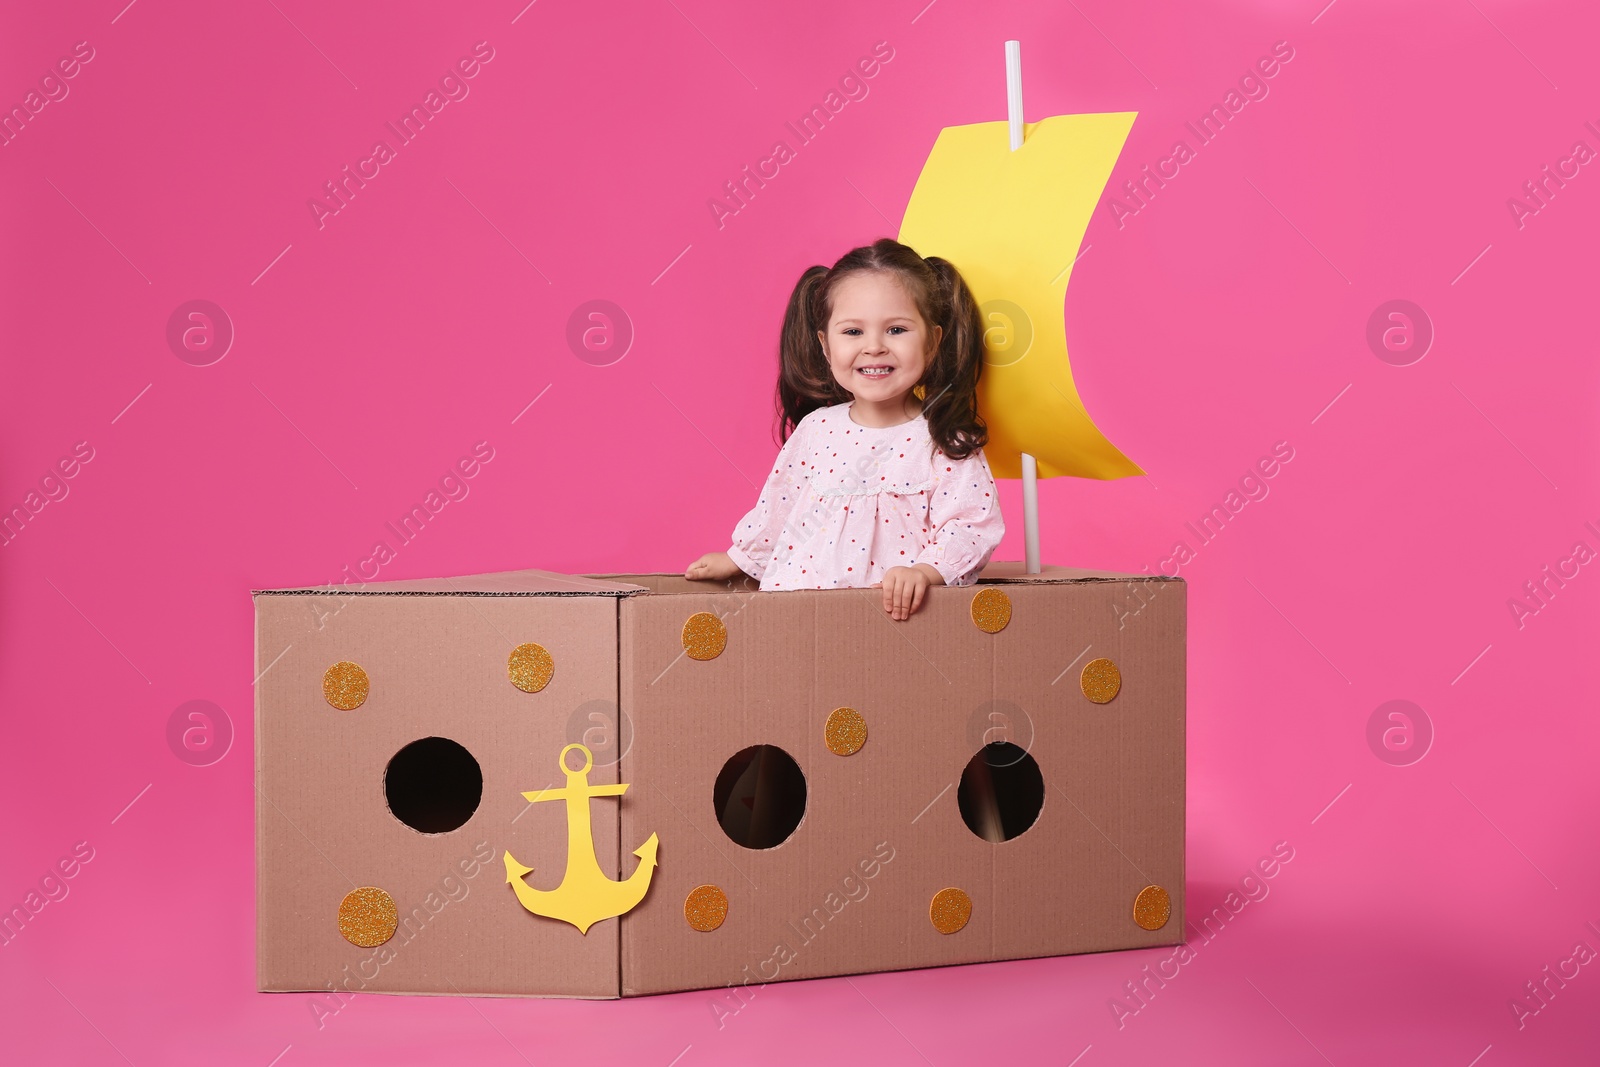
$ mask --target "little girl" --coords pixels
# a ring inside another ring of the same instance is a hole
[[[883,587],[883,607],[895,620],[905,620],[919,607],[930,584],[972,585],[1005,533],[995,483],[982,450],[988,434],[977,412],[976,393],[983,362],[982,321],[971,291],[951,264],[886,238],[849,252],[830,269],[818,265],[805,270],[791,296],[782,327],[777,395],[784,443],[755,507],[737,523],[729,551],[708,553],[686,568],[686,579],[727,579],[743,572],[759,580],[761,590]]]

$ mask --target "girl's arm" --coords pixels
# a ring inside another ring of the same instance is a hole
[[[739,569],[759,580],[763,578],[779,537],[792,510],[805,495],[813,472],[808,465],[809,419],[802,419],[783,446],[753,508],[735,526],[727,555]]]
[[[975,581],[977,573],[987,563],[1003,537],[1005,528],[999,506],[997,488],[985,456],[980,449],[965,459],[953,460],[940,452],[935,453],[936,480],[929,506],[930,542],[917,556],[914,565],[929,565],[941,575],[947,585],[970,585]]]

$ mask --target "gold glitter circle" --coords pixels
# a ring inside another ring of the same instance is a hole
[[[867,738],[867,725],[863,716],[853,708],[840,707],[830,713],[825,725],[825,740],[828,748],[835,754],[841,756],[851,756],[862,748]]]
[[[1118,695],[1122,681],[1120,671],[1114,662],[1107,658],[1097,658],[1084,666],[1081,676],[1081,685],[1084,693],[1091,701],[1101,704],[1108,703]]]
[[[682,642],[686,652],[691,658],[704,661],[716,658],[724,651],[727,641],[727,631],[721,619],[711,612],[697,612],[689,617],[682,629]]]
[[[542,645],[530,642],[518,645],[511,653],[508,660],[508,672],[511,683],[524,692],[533,693],[541,690],[550,682],[554,668],[553,658]]]
[[[353,890],[343,898],[338,910],[338,924],[341,934],[355,946],[370,948],[380,946],[392,937],[397,927],[397,909],[393,898],[385,891],[377,887],[365,886]]]
[[[935,894],[930,903],[929,916],[932,924],[941,934],[953,934],[963,929],[970,919],[972,908],[972,900],[966,892],[958,888],[948,887]]]
[[[726,893],[717,885],[705,884],[697,887],[688,894],[684,904],[685,919],[690,927],[701,932],[712,932],[723,924],[728,911],[729,903]]]
[[[370,684],[368,676],[362,666],[350,661],[340,661],[329,667],[324,673],[323,688],[325,698],[330,705],[341,710],[353,710],[361,706],[369,696]]]
[[[1003,630],[1009,623],[1012,613],[1012,605],[1008,596],[1001,589],[991,587],[980,590],[972,599],[970,609],[973,622],[979,629],[992,634]]]
[[[1161,929],[1169,920],[1171,912],[1171,902],[1169,892],[1159,885],[1149,885],[1140,891],[1136,897],[1133,907],[1133,919],[1140,927],[1152,931]]]

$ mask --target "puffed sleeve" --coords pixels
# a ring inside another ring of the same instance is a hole
[[[755,505],[736,525],[727,554],[741,570],[758,580],[762,579],[774,553],[775,543],[796,503],[804,494],[812,476],[808,443],[810,436],[809,417],[800,422],[782,447]]]
[[[974,584],[978,571],[987,563],[1003,537],[1005,528],[999,505],[997,488],[986,458],[980,450],[961,460],[952,460],[941,452],[936,453],[936,476],[928,508],[929,542],[914,562],[929,564],[939,571],[948,586]]]

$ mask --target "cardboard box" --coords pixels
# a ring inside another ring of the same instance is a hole
[[[935,587],[909,621],[888,619],[878,590],[758,592],[753,581],[690,582],[677,575],[563,575],[536,570],[349,588],[257,591],[256,743],[259,989],[612,997],[894,969],[1174,944],[1183,940],[1186,585],[1181,580],[1050,567],[1026,576],[1019,563],[993,562],[973,587]],[[508,883],[519,868],[526,887],[565,898],[572,809],[523,797],[575,782],[556,763],[573,772],[589,757],[588,786],[627,784],[625,793],[587,800],[594,856],[605,880],[649,886],[632,910],[587,927],[528,911]],[[532,692],[513,684],[512,650],[531,641],[549,653],[547,682]],[[342,934],[340,905],[359,887],[380,888],[395,905],[397,925],[383,944],[372,944],[370,894],[351,897]]]

